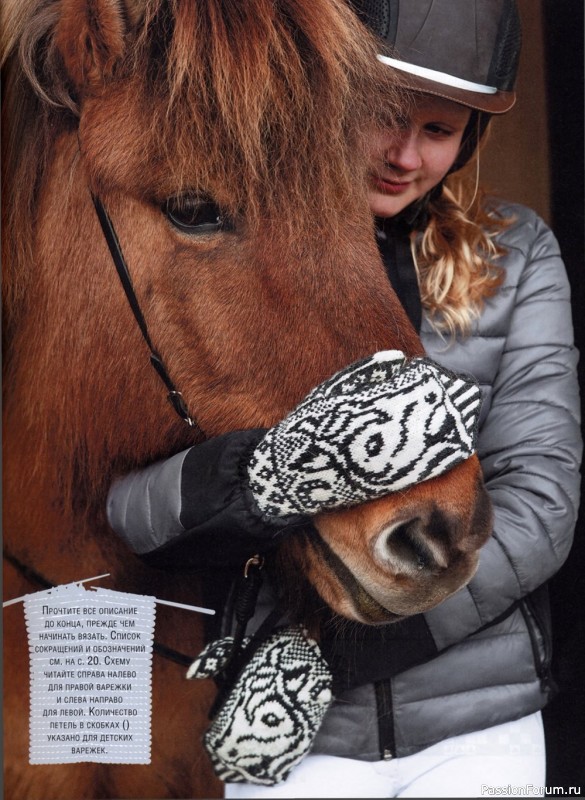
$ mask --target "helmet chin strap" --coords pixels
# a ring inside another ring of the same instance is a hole
[[[475,165],[475,171],[474,190],[471,198],[469,203],[465,209],[465,213],[467,214],[473,205],[476,199],[479,187],[480,171],[480,152],[478,147],[474,153]]]
[[[464,134],[463,141],[459,154],[453,166],[447,174],[450,175],[462,168],[473,158],[475,162],[475,168],[474,189],[470,200],[464,211],[467,213],[471,208],[476,199],[479,187],[480,171],[480,147],[481,140],[486,132],[492,115],[481,112],[473,111]]]
[[[488,127],[491,117],[490,113],[472,110],[470,117],[463,134],[461,146],[456,160],[447,174],[450,175],[464,167],[476,153],[480,143]]]

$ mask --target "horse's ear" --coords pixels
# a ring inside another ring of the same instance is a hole
[[[84,88],[100,84],[104,79],[111,75],[116,63],[123,55],[125,38],[129,19],[133,16],[132,11],[129,15],[124,0],[62,0],[60,16],[56,31],[56,42],[68,73],[79,91],[83,92]]]

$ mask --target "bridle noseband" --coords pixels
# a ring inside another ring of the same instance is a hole
[[[167,398],[181,419],[205,438],[205,435],[196,419],[190,415],[181,392],[177,390],[167,370],[161,357],[153,345],[148,330],[145,319],[137,299],[128,267],[122,251],[121,246],[112,222],[99,197],[92,194],[92,199],[107,244],[123,288],[130,307],[144,339],[150,351],[150,360],[152,365],[168,390]]]

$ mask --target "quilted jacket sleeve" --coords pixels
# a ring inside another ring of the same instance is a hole
[[[299,515],[268,517],[259,509],[249,488],[245,470],[251,452],[265,433],[266,429],[250,429],[217,436],[165,460],[128,474],[113,484],[108,495],[107,512],[110,525],[135,553],[154,566],[173,569],[196,568],[209,564],[220,565],[241,564],[256,552],[268,552],[280,540],[281,536],[307,524],[307,519]]]
[[[505,332],[504,343],[493,371],[493,388],[490,407],[480,430],[478,451],[495,514],[493,535],[481,552],[479,569],[469,585],[425,616],[439,650],[457,642],[493,620],[556,573],[569,553],[578,509],[580,479],[579,470],[582,446],[579,423],[579,395],[568,280],[554,236],[537,216],[525,209],[515,207],[520,219],[504,234],[509,268],[501,300],[497,300],[500,330]]]

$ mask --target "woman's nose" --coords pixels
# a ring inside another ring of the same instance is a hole
[[[422,161],[416,133],[411,130],[405,130],[396,134],[389,143],[384,153],[384,158],[387,165],[404,171],[411,171],[417,169],[421,166]]]

